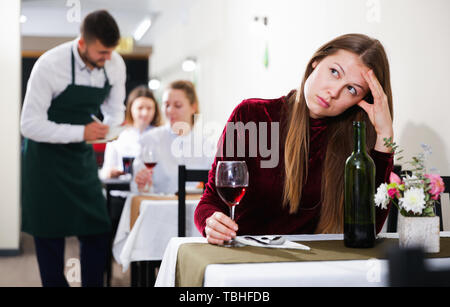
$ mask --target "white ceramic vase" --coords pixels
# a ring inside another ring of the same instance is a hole
[[[440,221],[438,216],[432,217],[405,217],[399,213],[398,225],[399,241],[400,247],[405,248],[422,247],[426,253],[438,253],[440,250]]]

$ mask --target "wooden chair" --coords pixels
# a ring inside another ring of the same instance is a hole
[[[396,206],[392,204],[391,205],[387,221],[387,232],[396,232],[397,230],[398,210]],[[394,167],[393,171],[396,175],[400,176],[401,174],[401,169],[402,169],[401,165],[394,165]]]
[[[113,214],[113,204],[112,197],[110,193],[112,190],[129,191],[130,189],[130,182],[116,179],[107,179],[102,181],[102,183],[106,193],[106,202],[108,214],[111,220],[113,229],[112,230],[109,244],[110,246],[108,252],[106,268],[106,286],[109,287],[111,286],[112,272],[112,251],[113,241],[117,230],[118,224],[118,219],[117,222]],[[114,202],[115,206],[118,206],[117,202]],[[123,200],[122,207],[125,200]]]
[[[104,160],[104,156],[106,145],[106,143],[95,143],[97,144],[92,144],[92,145],[95,155],[98,168],[101,168],[103,164]]]
[[[206,183],[208,179],[208,174],[209,170],[202,170],[186,169],[185,165],[180,165],[178,168],[178,236],[183,238],[186,234],[186,182],[193,182],[200,181]],[[143,261],[135,262],[132,273],[133,276],[137,276],[137,280],[131,286],[144,287],[153,286],[156,280],[156,269],[160,267],[161,261],[157,260],[153,260],[149,261]]]
[[[445,191],[441,194],[440,203],[437,207],[437,210],[436,210],[440,217],[441,227],[441,231],[450,231],[450,176],[441,176],[444,182],[445,186]]]
[[[186,169],[186,165],[179,165],[178,170],[178,237],[185,237],[186,231],[186,182],[203,182],[206,184],[208,180],[208,176],[209,170],[202,170]]]
[[[389,278],[389,286],[394,287],[421,287],[425,286],[442,287],[446,287],[450,286],[450,269],[430,270],[425,264],[425,255],[423,250],[419,248],[410,248],[402,249],[398,247],[393,247],[388,252]]]

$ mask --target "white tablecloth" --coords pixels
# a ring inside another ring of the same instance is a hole
[[[122,213],[113,245],[113,255],[116,261],[122,266],[124,272],[128,269],[130,262],[134,261],[155,260],[161,260],[169,240],[173,237],[177,237],[178,233],[178,200],[146,200],[141,202],[140,213],[133,227],[130,232],[130,222],[131,200],[137,194],[130,194],[126,200]],[[192,237],[201,235],[196,228],[194,224],[194,212],[199,200],[186,200],[186,235]]]
[[[328,261],[313,261],[274,263],[218,264],[208,265],[205,271],[204,286],[225,287],[250,287],[313,286],[386,286],[388,282],[388,260],[370,259],[368,260]],[[171,287],[175,286],[175,273],[178,249],[181,244],[188,243],[207,243],[205,238],[172,238],[167,247],[158,275],[155,286]],[[343,240],[343,234],[335,235],[304,235],[286,236],[287,239],[294,241],[329,240]],[[433,268],[450,268],[450,258],[440,258],[436,259],[426,259],[426,264]],[[398,237],[398,234],[384,234],[378,235],[382,237]],[[450,232],[441,232],[441,236],[450,236]]]

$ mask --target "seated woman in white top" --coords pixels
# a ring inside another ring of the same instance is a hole
[[[157,102],[152,92],[146,86],[142,85],[135,88],[131,91],[128,97],[125,114],[126,124],[131,126],[121,133],[117,140],[109,143],[106,146],[103,166],[100,172],[101,179],[114,178],[124,174],[123,157],[135,158],[140,152],[140,139],[143,134],[153,128],[161,125],[161,117]]]
[[[167,125],[155,128],[143,135],[141,139],[141,150],[151,150],[157,163],[153,169],[147,169],[143,163],[141,157],[135,159],[133,166],[135,175],[131,185],[132,191],[172,194],[176,192],[178,187],[178,165],[186,165],[186,169],[210,169],[216,150],[217,138],[213,135],[204,135],[201,121],[195,121],[199,112],[198,101],[194,85],[190,81],[179,80],[171,83],[163,96],[163,104],[165,115],[168,121]],[[187,190],[197,183],[187,183]]]

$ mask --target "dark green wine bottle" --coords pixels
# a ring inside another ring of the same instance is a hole
[[[344,243],[346,247],[363,248],[374,247],[376,235],[375,226],[375,205],[374,201],[375,187],[375,165],[371,157],[367,154],[366,149],[365,122],[353,122],[354,140],[354,149],[350,157],[346,160],[345,171],[344,219]]]

